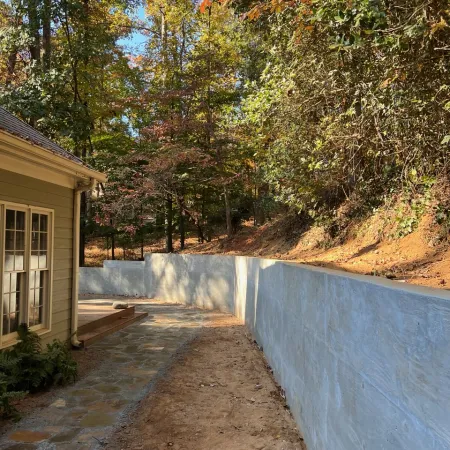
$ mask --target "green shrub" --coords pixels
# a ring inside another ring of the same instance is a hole
[[[42,349],[39,336],[28,329],[27,325],[23,324],[18,328],[19,341],[15,346],[0,353],[0,415],[7,417],[17,417],[17,412],[10,402],[11,400],[23,397],[27,392],[36,392],[54,385],[62,385],[75,381],[77,376],[77,364],[71,355],[68,345],[60,341],[56,340],[47,345],[45,353]]]
[[[12,391],[8,390],[8,382],[0,380],[0,412],[2,417],[6,417],[19,418],[19,415],[16,409],[10,402],[17,399],[23,398],[26,394],[26,392],[20,391]]]

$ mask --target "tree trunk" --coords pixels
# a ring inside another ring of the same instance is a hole
[[[224,188],[224,197],[225,201],[226,219],[226,223],[227,233],[228,237],[231,237],[233,233],[232,225],[231,208],[228,189],[225,185]]]
[[[111,236],[111,259],[114,260],[115,260],[115,236],[114,231]]]
[[[254,226],[257,226],[258,205],[258,197],[257,192],[258,192],[257,188],[257,184],[255,183],[254,191],[253,204],[253,210],[254,216],[253,223],[254,221]]]
[[[173,253],[173,243],[172,239],[173,227],[173,203],[171,194],[167,194],[166,203],[166,253]]]
[[[165,216],[164,205],[158,205],[158,209],[155,215],[155,223],[157,232],[160,233],[164,230],[165,224]]]
[[[43,25],[43,48],[44,52],[43,59],[43,63],[44,71],[48,72],[51,67],[51,0],[44,0]]]
[[[180,242],[180,249],[184,251],[185,245],[185,214],[183,204],[183,202],[181,202],[179,214],[179,222]]]
[[[263,198],[265,195],[267,191],[266,187],[263,185],[259,187],[257,195],[256,205],[256,225],[260,225],[258,226],[264,225],[265,221],[266,221],[265,212],[263,204]]]
[[[27,10],[28,14],[28,25],[31,38],[31,41],[29,45],[29,49],[31,61],[38,65],[40,64],[40,36],[39,32],[40,28],[40,22],[38,12],[38,0],[28,0]],[[33,114],[29,120],[30,125],[34,127],[38,118]]]
[[[6,77],[5,84],[8,85],[11,83],[13,78],[17,60],[17,51],[15,50],[9,54],[7,61],[7,73]]]
[[[204,242],[204,237],[201,225],[205,223],[205,199],[206,191],[204,186],[202,189],[202,196],[201,213],[201,217],[197,220],[198,240],[199,244]]]
[[[28,15],[30,34],[32,38],[29,48],[31,59],[39,64],[40,58],[40,36],[39,32],[40,26],[38,12],[38,0],[28,0]]]

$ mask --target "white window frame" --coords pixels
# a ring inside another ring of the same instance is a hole
[[[11,209],[25,212],[25,251],[24,266],[25,278],[24,295],[21,303],[20,310],[21,318],[19,323],[29,323],[29,310],[30,282],[31,272],[38,269],[30,269],[31,255],[32,215],[34,213],[48,215],[48,228],[47,259],[48,281],[43,308],[43,319],[41,324],[30,327],[30,330],[34,331],[41,335],[51,332],[52,304],[53,273],[54,235],[54,210],[36,206],[3,201],[0,201],[0,349],[16,344],[19,335],[15,332],[3,336],[3,310],[5,251],[6,229],[6,210]]]

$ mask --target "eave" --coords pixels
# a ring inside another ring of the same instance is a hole
[[[2,130],[0,130],[0,168],[6,170],[14,172],[66,187],[76,188],[79,182],[83,182],[92,179],[102,183],[106,182],[107,178],[103,173],[93,170],[87,167],[58,155],[49,150],[42,148],[27,141]]]

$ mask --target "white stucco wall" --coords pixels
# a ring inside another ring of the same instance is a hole
[[[303,433],[309,450],[450,450],[450,293],[443,291],[411,286],[383,279],[259,258],[189,255],[149,254],[143,262],[105,262],[104,268],[81,268],[80,293],[89,293],[148,296],[232,312],[246,323],[263,349],[278,381],[285,390],[291,410]]]

